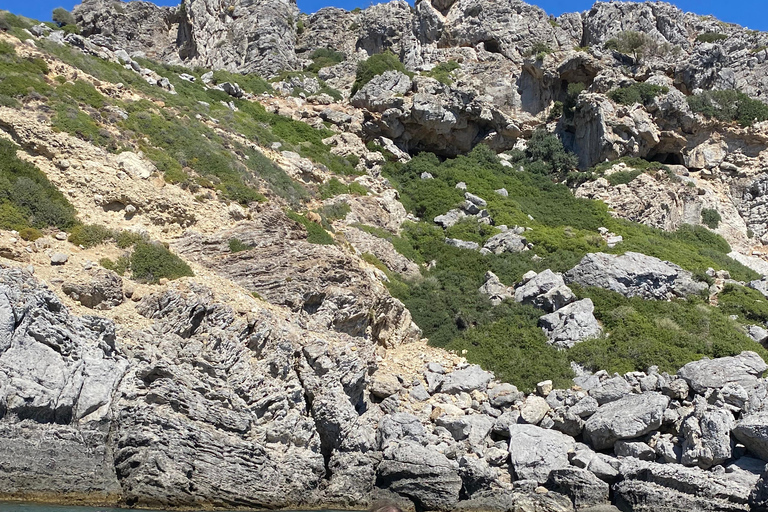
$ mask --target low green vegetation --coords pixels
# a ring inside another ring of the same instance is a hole
[[[335,178],[331,178],[330,180],[319,187],[319,193],[322,200],[344,194],[348,194],[360,196],[365,196],[368,192],[367,188],[357,182],[353,182],[348,185]]]
[[[533,43],[533,45],[526,53],[527,56],[535,56],[536,60],[541,61],[548,55],[554,53],[554,50],[545,42],[540,42]]]
[[[233,238],[228,241],[229,250],[233,253],[248,251],[254,247],[248,244],[247,244],[236,238]]]
[[[646,82],[640,82],[627,86],[623,86],[609,92],[608,95],[613,101],[625,105],[632,105],[638,103],[646,105],[652,102],[659,94],[666,94],[670,91],[667,87],[650,84]]]
[[[768,120],[768,105],[759,100],[753,99],[740,91],[732,90],[711,90],[694,95],[687,98],[691,110],[696,113],[700,113],[706,117],[728,122],[736,121],[743,126],[749,126],[755,123]]]
[[[223,70],[216,70],[213,74],[213,79],[212,83],[216,85],[227,82],[236,83],[245,91],[254,94],[275,93],[268,81],[258,75],[253,74],[247,75],[234,73]]]
[[[571,376],[570,361],[614,371],[645,369],[652,364],[671,370],[702,355],[716,356],[755,347],[728,315],[697,298],[673,303],[634,301],[598,290],[579,290],[580,296],[592,298],[611,337],[584,342],[565,353],[550,347],[537,323],[542,312],[508,301],[494,308],[478,291],[490,269],[506,284],[513,285],[529,270],[565,272],[579,262],[587,252],[621,253],[632,250],[674,262],[705,280],[707,268],[727,269],[735,280],[752,280],[759,276],[727,256],[731,248],[722,238],[701,226],[684,226],[675,232],[667,232],[612,217],[603,203],[575,198],[567,186],[552,181],[562,169],[551,160],[569,159],[558,140],[541,133],[529,142],[528,151],[513,154],[513,168],[502,166],[493,152],[480,145],[469,154],[441,162],[433,154],[420,154],[405,165],[389,163],[384,173],[400,191],[404,206],[424,221],[404,224],[401,237],[366,225],[357,227],[392,242],[397,251],[418,263],[434,262],[420,279],[410,282],[395,274],[390,274],[389,291],[405,303],[431,344],[465,352],[468,359],[494,371],[498,376],[529,390],[544,377],[566,386]],[[526,226],[525,238],[534,245],[530,252],[481,255],[474,251],[457,249],[444,243],[447,236],[483,243],[497,228],[468,219],[446,230],[434,225],[432,219],[463,203],[463,191],[454,187],[463,180],[469,191],[485,199],[494,224]],[[624,242],[609,250],[597,228],[604,227],[624,237]],[[622,323],[620,314],[633,307],[637,314],[625,317],[643,321],[637,327],[638,338],[633,338],[633,323]],[[664,168],[658,163],[624,159],[642,171]],[[681,326],[672,345],[664,349],[672,335],[663,334],[672,323]],[[506,187],[509,197],[498,196],[494,190]],[[435,179],[420,180],[421,172],[429,172]],[[621,350],[612,346],[620,340]],[[648,352],[638,356],[639,347]]]
[[[163,278],[171,280],[195,275],[186,263],[160,243],[141,241],[136,243],[130,257],[130,267],[133,279],[141,282],[156,283]]]
[[[439,64],[429,71],[423,72],[422,75],[433,78],[446,85],[451,85],[453,82],[452,72],[460,68],[459,63],[453,60],[450,60]]]
[[[696,38],[696,42],[709,43],[713,43],[721,41],[728,39],[728,36],[725,34],[713,32],[706,32],[699,34]]]
[[[721,218],[720,214],[714,209],[704,208],[701,212],[701,219],[702,223],[711,229],[716,229],[719,225]]]
[[[579,296],[591,298],[595,305],[595,314],[610,336],[581,343],[568,351],[568,355],[580,364],[592,369],[604,369],[610,372],[646,371],[652,365],[658,366],[660,371],[673,372],[688,362],[706,357],[714,358],[737,354],[745,350],[757,351],[763,357],[768,357],[768,352],[745,335],[736,322],[729,319],[730,311],[710,306],[702,298],[690,297],[686,300],[658,301],[644,300],[640,298],[626,298],[614,292],[600,289],[576,289]]]
[[[412,77],[413,73],[409,72],[395,54],[390,51],[387,51],[382,53],[373,55],[358,64],[355,81],[352,88],[351,95],[353,95],[376,76],[390,70],[399,71]]]
[[[52,226],[62,230],[69,230],[78,224],[74,208],[65,197],[47,178],[44,173],[31,163],[21,160],[17,155],[17,147],[14,143],[0,138],[0,228],[20,230],[27,228],[45,229]]]
[[[323,245],[334,245],[334,238],[323,228],[323,226],[310,220],[305,216],[292,211],[287,211],[286,213],[289,218],[303,226],[307,232],[307,241],[311,243]]]
[[[676,50],[669,43],[660,43],[650,36],[642,32],[634,31],[622,31],[613,38],[608,40],[604,43],[604,47],[633,57],[636,63],[648,58],[664,56]]]
[[[342,53],[329,48],[317,48],[311,55],[312,63],[305,70],[316,75],[320,69],[338,64],[346,60],[346,56]]]

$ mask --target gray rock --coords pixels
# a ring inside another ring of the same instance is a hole
[[[584,469],[574,468],[570,468],[556,469],[551,471],[548,479],[545,485],[547,489],[568,496],[571,500],[577,510],[583,510],[584,508],[609,503],[609,485],[599,479],[592,473]]]
[[[477,206],[479,208],[485,208],[487,205],[487,201],[469,192],[465,192],[464,196],[466,200]]]
[[[462,483],[457,471],[459,467],[442,454],[431,448],[407,442],[393,444],[384,451],[384,458],[378,466],[376,478],[376,486],[407,497],[427,510],[448,510],[453,508],[458,501]]]
[[[487,240],[483,247],[496,254],[513,253],[521,252],[527,250],[527,240],[523,237],[516,234],[514,232],[508,231],[493,236]]]
[[[638,441],[629,441],[619,440],[614,445],[614,453],[620,457],[633,457],[641,460],[652,461],[656,461],[656,453],[648,444]]]
[[[441,416],[434,421],[436,425],[447,429],[456,441],[460,441],[467,440],[471,446],[482,446],[486,438],[490,433],[494,424],[494,420],[488,416],[476,414],[456,417],[447,416]]]
[[[515,289],[515,300],[524,304],[530,304],[543,309],[548,312],[553,312],[576,300],[576,296],[565,284],[562,275],[553,272],[548,269],[538,274],[531,276]]]
[[[401,108],[404,104],[404,99],[403,95],[411,90],[412,86],[412,80],[406,75],[398,71],[386,71],[383,73],[374,77],[366,84],[351,98],[350,103],[354,106],[360,108],[364,108],[372,112],[384,112],[390,109],[397,108]]]
[[[548,338],[550,344],[560,348],[570,348],[582,341],[600,336],[603,331],[594,316],[594,306],[590,298],[586,298],[567,305],[553,312],[543,316],[539,320],[539,324]]]
[[[479,244],[475,242],[460,240],[461,239],[446,238],[445,241],[446,244],[457,248],[468,250],[473,250],[475,251],[480,249]]]
[[[619,399],[630,393],[632,388],[624,378],[617,376],[602,382],[596,387],[589,391],[589,395],[594,398],[595,398],[599,405],[602,405]]]
[[[506,383],[501,383],[488,390],[487,394],[490,402],[493,407],[502,409],[511,406],[517,401],[523,398],[524,394],[518,391],[518,390],[514,385]]]
[[[466,217],[466,214],[462,211],[457,209],[453,209],[443,215],[438,216],[434,218],[434,222],[438,224],[447,229],[453,226]]]
[[[51,265],[65,265],[68,260],[69,256],[66,254],[60,252],[56,252],[51,255],[50,259]]]
[[[508,197],[509,195],[509,194],[506,188],[502,188],[494,191],[497,195],[504,197]]]
[[[528,396],[520,407],[520,415],[522,420],[527,423],[535,425],[539,424],[550,410],[549,404],[541,397],[532,395]]]
[[[421,444],[426,435],[426,430],[418,418],[408,413],[395,413],[385,415],[379,422],[378,434],[380,439],[380,445],[381,449],[386,449],[389,444],[394,441],[408,441]]]
[[[547,481],[551,470],[566,468],[569,466],[568,453],[575,445],[575,441],[571,437],[556,431],[544,429],[534,425],[516,424],[509,427],[510,444],[509,442],[510,464],[518,479],[526,479],[535,480],[541,484]]]
[[[587,418],[593,414],[598,410],[599,404],[595,398],[591,396],[587,396],[582,399],[570,408],[569,409],[570,412],[582,418]]]
[[[759,413],[746,416],[736,423],[732,431],[733,436],[746,446],[749,451],[764,460],[768,462],[768,413]]]
[[[749,496],[749,510],[753,512],[768,512],[768,471],[764,471],[760,476],[760,477]]]
[[[616,503],[622,510],[630,506],[635,510],[651,511],[668,509],[670,503],[674,503],[674,510],[718,511],[748,511],[747,501],[751,488],[737,485],[722,476],[696,468],[689,468],[676,464],[659,464],[631,458],[622,459],[620,470],[623,480],[613,487]]]
[[[476,390],[485,391],[493,376],[490,372],[485,372],[479,365],[471,365],[466,368],[458,370],[446,375],[440,387],[441,392],[449,394],[455,394],[463,392],[470,392]]]
[[[539,493],[532,489],[520,489],[516,487],[514,490],[506,490],[502,492],[496,489],[485,490],[474,493],[470,499],[460,501],[454,510],[465,512],[507,512],[511,511],[528,512],[573,512],[573,505],[569,498],[556,492]]]
[[[692,389],[698,393],[702,394],[709,389],[719,389],[730,383],[734,383],[748,388],[754,386],[768,366],[756,352],[746,351],[737,356],[720,358],[712,360],[704,359],[686,364],[678,371],[678,375],[687,381]]]
[[[343,125],[348,123],[352,121],[352,116],[344,112],[332,109],[324,109],[320,114],[321,119],[337,125]]]
[[[434,178],[432,174],[427,172],[423,172],[420,176],[421,179],[424,180],[429,180]]]
[[[755,325],[751,325],[747,327],[747,333],[755,342],[765,345],[768,340],[768,330],[761,326]]]
[[[714,465],[718,465],[731,458],[732,452],[731,431],[735,425],[735,419],[730,411],[717,408],[709,408],[703,411],[697,411],[683,421],[680,433],[683,439],[681,461],[684,466],[697,466],[707,470]]]
[[[244,92],[240,86],[235,83],[225,82],[220,85],[223,91],[232,96],[236,98],[241,98],[244,94]]]
[[[104,310],[113,308],[123,303],[123,284],[122,279],[115,272],[102,269],[93,272],[89,272],[85,280],[75,281],[68,281],[62,284],[62,292],[80,303],[84,306],[93,309],[100,309]]]
[[[485,283],[477,290],[482,294],[488,296],[493,305],[499,305],[505,300],[510,298],[513,296],[511,287],[505,286],[493,272],[487,271],[485,277]]]
[[[585,439],[597,450],[611,448],[615,442],[621,439],[633,439],[648,433],[657,428],[661,425],[664,411],[669,403],[669,398],[657,393],[646,393],[644,394],[628,395],[623,398],[602,406],[586,422],[584,432]]]
[[[639,297],[664,300],[674,296],[682,297],[704,291],[708,288],[706,284],[694,281],[692,274],[671,263],[638,253],[628,252],[620,256],[601,253],[587,254],[578,265],[565,274],[566,281],[575,282],[583,286],[594,286],[618,292],[627,297]]]

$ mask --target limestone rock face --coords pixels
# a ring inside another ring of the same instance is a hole
[[[180,254],[205,260],[208,265],[222,275],[263,296],[270,301],[287,307],[306,318],[310,324],[323,328],[330,328],[355,336],[369,336],[393,346],[404,342],[419,340],[419,330],[412,322],[410,314],[400,301],[389,296],[382,284],[371,275],[359,268],[352,258],[333,246],[310,244],[295,224],[278,209],[262,214],[259,219],[250,223],[240,223],[235,230],[223,231],[214,236],[207,237],[191,232],[177,242],[175,248]],[[227,242],[234,237],[254,249],[230,254]]]
[[[186,2],[183,8],[164,8],[155,6],[147,2],[118,4],[120,9],[112,9],[113,2],[102,0],[86,0],[72,11],[85,36],[99,34],[108,37],[119,47],[131,53],[141,53],[158,60],[249,73],[256,73],[272,76],[283,70],[295,69],[298,63],[295,51],[296,32],[295,19],[299,13],[294,1],[266,0],[238,0],[227,5],[209,0],[194,0]]]
[[[62,291],[85,306],[94,309],[109,309],[123,303],[123,289],[122,280],[115,272],[101,269],[99,269],[85,276],[85,279],[74,282],[65,282],[62,287]]]

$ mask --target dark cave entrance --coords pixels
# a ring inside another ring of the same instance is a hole
[[[680,165],[684,166],[685,162],[683,157],[681,153],[677,152],[670,152],[666,153],[656,153],[652,155],[649,155],[648,159],[649,161],[658,162],[667,165]]]

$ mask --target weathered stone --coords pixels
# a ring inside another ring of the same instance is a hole
[[[523,283],[515,289],[515,300],[524,304],[530,304],[543,309],[548,312],[553,312],[576,300],[575,294],[565,285],[562,275],[553,272],[548,269],[538,274],[534,274],[525,279]]]
[[[609,499],[609,485],[599,479],[591,472],[583,469],[575,468],[552,469],[545,485],[549,490],[568,496],[572,501],[577,510],[582,510],[587,507],[608,503]]]
[[[600,450],[611,448],[618,439],[632,439],[648,433],[661,425],[664,411],[669,403],[669,398],[657,393],[645,393],[628,395],[618,400],[603,405],[586,421],[584,433],[585,437],[595,449]]]
[[[471,365],[466,368],[454,371],[446,375],[440,387],[440,392],[451,394],[456,394],[462,392],[471,392],[475,390],[485,391],[489,382],[494,378],[492,374],[483,370],[477,365]]]
[[[113,308],[123,303],[123,283],[121,278],[115,272],[101,269],[94,272],[89,272],[84,280],[70,281],[63,283],[62,288],[62,292],[80,303],[84,306],[93,309],[100,309],[104,310]]]
[[[529,479],[534,480],[542,484],[547,481],[551,470],[569,467],[568,453],[574,446],[575,441],[571,437],[556,431],[544,429],[534,425],[516,424],[509,427],[510,442],[509,447],[511,465],[519,479]]]
[[[746,387],[752,387],[767,368],[768,366],[756,352],[745,351],[737,356],[714,359],[704,359],[686,364],[678,371],[678,375],[684,379],[695,392],[702,394],[707,390],[721,388],[730,383],[736,383]]]
[[[592,253],[585,256],[579,264],[565,274],[566,280],[585,286],[595,286],[617,292],[628,297],[638,296],[647,299],[656,299],[665,300],[670,297],[677,296],[683,297],[692,294],[698,293],[707,289],[707,284],[694,281],[692,274],[671,263],[638,253],[628,252],[620,256],[601,253]]]
[[[548,338],[551,345],[560,348],[570,348],[581,341],[597,337],[603,332],[594,315],[594,306],[591,299],[587,298],[569,304],[553,312],[543,316],[539,320],[539,324]]]

